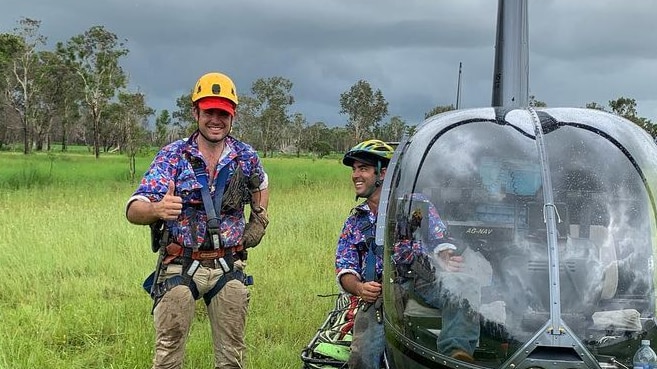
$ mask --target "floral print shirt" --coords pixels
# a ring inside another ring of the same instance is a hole
[[[350,273],[356,275],[362,280],[366,263],[365,258],[367,253],[366,244],[368,237],[374,237],[374,232],[376,225],[376,218],[365,201],[353,209],[351,214],[346,220],[343,226],[337,245],[335,266],[338,285],[341,289],[340,277],[346,273]],[[381,256],[382,252],[377,252],[375,272],[378,281],[382,276],[383,264],[383,260]],[[365,226],[370,227],[364,231]]]
[[[203,155],[199,150],[196,139],[199,134],[197,130],[190,138],[176,141],[162,148],[155,157],[130,201],[134,199],[147,199],[152,202],[159,202],[167,192],[169,180],[175,181],[175,195],[182,197],[183,207],[182,212],[176,221],[167,221],[169,231],[175,242],[186,247],[197,248],[205,241],[207,220],[208,218],[203,205],[201,190],[202,185],[198,180],[190,163],[191,157],[203,159]],[[228,135],[225,140],[225,147],[223,155],[220,159],[215,170],[214,178],[207,180],[210,187],[210,194],[214,198],[214,185],[221,169],[226,167],[228,173],[225,188],[229,186],[231,179],[235,177],[236,170],[241,170],[246,178],[250,178],[255,172],[262,184],[266,179],[266,175],[258,155],[252,147]],[[237,209],[222,210],[218,215],[220,222],[220,237],[224,248],[237,246],[242,238],[245,225],[243,204]],[[206,173],[209,177],[209,171],[205,168]]]

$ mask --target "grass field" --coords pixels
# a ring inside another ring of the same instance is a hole
[[[124,205],[136,186],[129,179],[127,157],[106,155],[97,160],[88,154],[30,154],[0,153],[0,270],[4,271],[0,285],[0,319],[2,326],[0,337],[0,368],[15,369],[50,368],[147,368],[151,365],[154,335],[150,313],[151,300],[141,287],[142,281],[154,268],[157,256],[150,251],[147,227],[131,225],[124,218]],[[337,293],[333,269],[335,245],[343,221],[354,204],[349,172],[336,158],[319,160],[274,158],[263,160],[270,179],[270,226],[263,242],[249,253],[248,272],[254,276],[247,326],[248,368],[301,368],[300,353],[322,323],[335,300],[317,295]],[[187,347],[185,368],[213,368],[209,326],[203,303],[199,300],[195,320]],[[151,157],[140,157],[138,161],[138,177],[148,167]]]

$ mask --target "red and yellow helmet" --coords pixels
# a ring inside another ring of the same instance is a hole
[[[211,72],[200,77],[195,86],[192,92],[191,99],[193,104],[198,104],[199,108],[206,110],[215,108],[224,110],[234,115],[235,109],[238,104],[238,99],[235,85],[231,79],[223,73]]]

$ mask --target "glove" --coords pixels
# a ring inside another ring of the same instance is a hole
[[[269,222],[267,212],[264,208],[260,208],[262,209],[260,213],[257,213],[251,210],[249,221],[246,225],[242,239],[242,244],[245,248],[249,248],[257,246],[260,242],[262,238],[265,234],[265,230]]]

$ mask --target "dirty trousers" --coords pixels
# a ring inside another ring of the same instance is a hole
[[[232,280],[226,284],[218,294],[213,297],[207,308],[208,317],[211,325],[214,353],[215,369],[245,368],[246,345],[244,340],[246,317],[249,299],[249,294],[245,285],[237,280]],[[167,292],[162,298],[153,312],[156,337],[154,354],[152,369],[181,369],[183,364],[185,345],[195,313],[196,303],[188,287],[179,285]],[[197,288],[201,296],[211,290],[223,274],[222,269],[213,269],[205,267],[199,267],[193,278]],[[180,274],[182,266],[178,265],[169,265],[162,275],[160,280]],[[242,269],[244,265],[239,261],[235,263],[235,268]]]

